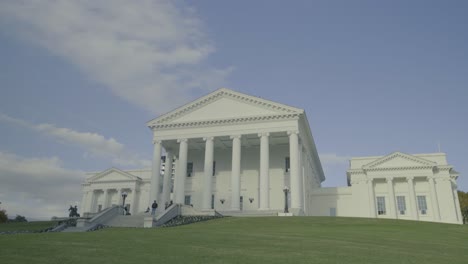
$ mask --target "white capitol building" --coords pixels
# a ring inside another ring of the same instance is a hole
[[[142,214],[156,199],[159,205],[158,214],[164,214],[165,203],[185,204],[202,213],[215,210],[223,215],[290,215],[366,217],[417,220],[461,224],[462,220],[458,198],[456,180],[459,174],[448,164],[444,153],[419,154],[413,155],[397,152],[384,156],[360,157],[352,158],[347,173],[348,187],[322,188],[321,184],[325,178],[309,124],[304,110],[222,88],[148,122],[148,126],[153,132],[154,157],[152,169],[131,170],[125,171],[113,168],[97,173],[89,173],[83,185],[82,212],[95,213],[114,205],[122,204],[122,194],[127,193],[125,204],[133,215]],[[283,214],[286,202],[290,214]]]

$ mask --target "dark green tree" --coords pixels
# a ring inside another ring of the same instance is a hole
[[[0,208],[0,223],[6,223],[8,220],[8,216],[5,210]]]
[[[463,217],[463,221],[464,223],[468,223],[468,192],[458,191],[458,197],[459,199],[461,212]]]
[[[20,215],[16,215],[15,219],[12,220],[15,222],[28,222],[26,218],[26,217]]]

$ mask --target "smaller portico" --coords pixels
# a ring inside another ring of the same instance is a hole
[[[82,203],[82,211],[85,212],[96,213],[113,205],[122,205],[123,202],[122,197],[122,193],[127,193],[125,205],[130,209],[130,213],[134,214],[138,212],[139,201],[140,197],[140,185],[142,181],[140,178],[115,168],[111,168],[103,172],[95,174],[91,177],[87,179],[83,185],[85,193]]]
[[[352,183],[353,195],[357,201],[368,201],[369,206],[368,217],[418,220],[427,221],[460,223],[461,219],[459,216],[457,204],[451,201],[456,200],[456,186],[453,185],[458,175],[447,163],[444,153],[420,154],[412,155],[399,152],[395,152],[385,156],[355,158],[351,159],[351,167],[348,171],[348,180]],[[365,216],[366,212],[360,212]]]

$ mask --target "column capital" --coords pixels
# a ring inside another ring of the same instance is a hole
[[[292,131],[287,131],[287,135],[291,135],[294,134],[298,135],[299,133],[299,131],[297,130],[290,130]]]
[[[373,178],[368,178],[367,181],[367,183],[373,183],[374,178],[373,180]]]
[[[162,140],[157,139],[153,139],[153,144],[161,144],[162,142]]]
[[[393,182],[394,178],[395,177],[386,177],[386,181],[389,182]]]
[[[214,137],[210,136],[212,137],[204,137],[203,140],[206,141],[213,141],[214,139]]]
[[[231,140],[236,138],[237,139],[241,139],[242,135],[231,135],[230,138]]]
[[[187,138],[183,138],[181,139],[177,139],[177,143],[186,142],[189,140]]]
[[[406,179],[408,181],[413,181],[414,180],[414,176],[407,176]]]
[[[270,134],[271,133],[265,132],[261,133],[258,133],[258,137],[268,137]]]

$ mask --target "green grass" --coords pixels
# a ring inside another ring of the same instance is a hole
[[[55,226],[57,222],[53,221],[39,221],[35,222],[30,222],[10,223],[4,223],[0,224],[0,232],[11,231],[38,231],[46,229]]]
[[[153,229],[112,228],[94,232],[82,233],[51,233],[0,235],[0,254],[2,263],[98,263],[102,264],[129,263],[468,263],[468,226],[388,220],[316,217],[270,217],[268,218],[225,218],[178,227]]]

